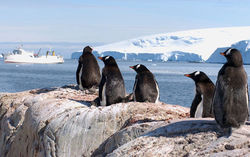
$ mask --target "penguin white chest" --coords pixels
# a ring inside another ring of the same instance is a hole
[[[202,118],[203,108],[203,95],[201,95],[202,100],[201,101],[198,105],[195,112],[195,118]]]
[[[247,107],[248,113],[249,111],[249,102],[248,91],[246,89],[247,93],[246,91],[246,97]]]
[[[81,82],[82,72],[82,68],[84,67],[81,67],[79,74],[79,87],[82,91],[83,90],[82,81]]]
[[[157,97],[155,103],[158,103],[159,101],[159,88],[157,82],[155,80],[155,83],[157,91]]]
[[[103,86],[102,93],[101,107],[102,106],[106,106],[106,82]]]

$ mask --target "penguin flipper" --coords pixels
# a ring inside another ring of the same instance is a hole
[[[249,118],[250,114],[249,111],[250,113],[249,108],[249,96],[248,87],[248,83],[247,85],[247,103],[248,111],[248,115],[247,120],[249,120],[250,116]]]
[[[138,79],[138,75],[136,75],[136,76],[133,88],[133,93],[132,97],[133,95],[133,100],[136,101],[136,97],[135,90],[137,85]]]
[[[216,122],[221,126],[223,126],[223,120],[224,116],[223,107],[222,103],[223,105],[224,89],[225,87],[221,85],[221,83],[223,80],[222,76],[219,76],[217,80],[216,85],[215,91],[212,104],[213,111],[215,118]]]
[[[99,98],[101,102],[102,100],[102,98],[103,88],[106,81],[106,79],[103,73],[102,72],[102,76],[101,81],[99,85]]]
[[[197,92],[196,93],[196,94],[193,100],[190,111],[190,117],[195,117],[195,114],[197,107],[200,103],[202,99],[201,94]]]
[[[79,84],[79,75],[82,65],[79,61],[76,73],[76,79],[78,86]]]

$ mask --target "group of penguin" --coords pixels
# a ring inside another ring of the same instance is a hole
[[[249,116],[248,101],[249,96],[248,92],[247,75],[243,66],[243,62],[241,54],[237,49],[230,48],[220,54],[226,57],[227,61],[220,70],[218,74],[216,85],[213,84],[213,83],[205,73],[201,71],[196,71],[189,74],[185,74],[186,77],[189,77],[194,80],[196,87],[196,93],[191,106],[190,113],[190,117],[214,117],[221,128],[238,128],[245,123]],[[100,69],[97,61],[95,57],[92,53],[92,47],[86,46],[83,50],[83,52],[79,59],[79,61],[76,73],[76,79],[80,89],[88,89],[94,87],[98,87],[99,89],[98,105],[105,106],[121,102],[125,102],[126,92],[123,78],[115,59],[111,56],[97,57],[103,61],[105,66],[102,70],[102,74],[100,74]],[[140,102],[148,102],[157,103],[159,100],[159,89],[158,84],[154,76],[147,68],[147,67],[141,64],[138,64],[130,67],[137,72],[132,94],[133,98],[133,101]]]
[[[82,90],[87,88],[88,89],[94,87],[99,87],[99,105],[104,106],[108,106],[117,103],[126,101],[126,92],[125,87],[124,80],[121,73],[119,68],[114,58],[111,56],[97,57],[103,61],[105,66],[102,70],[102,76],[100,73],[100,69],[97,61],[95,57],[92,53],[92,48],[88,46],[83,49],[83,53],[80,57],[76,73],[76,79],[80,89]],[[154,103],[158,102],[159,98],[159,90],[157,82],[154,76],[145,66],[141,64],[136,64],[138,65],[130,66],[130,68],[134,69],[137,73],[133,90],[133,100],[139,102],[150,102]]]

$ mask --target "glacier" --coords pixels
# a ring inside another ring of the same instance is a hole
[[[243,40],[238,42],[237,42],[233,44],[229,47],[225,47],[217,48],[214,53],[210,56],[206,62],[211,63],[225,63],[226,61],[225,57],[221,56],[220,53],[220,52],[224,52],[226,49],[231,48],[235,48],[239,50],[241,52],[244,64],[250,64],[250,40]]]
[[[100,54],[96,51],[93,51],[94,56],[98,57],[99,56],[104,56],[108,55],[113,56],[116,60],[120,60],[139,61],[172,61],[179,62],[177,61],[188,62],[203,62],[203,59],[199,55],[192,53],[178,51],[174,51],[170,53],[166,54],[162,53],[124,53],[113,51],[105,51]],[[71,59],[78,59],[82,53],[83,52],[75,52],[71,54]]]
[[[230,27],[216,28],[198,29],[166,33],[159,34],[141,37],[118,42],[94,47],[96,54],[100,56],[109,55],[113,55],[116,59],[129,60],[142,60],[155,61],[153,60],[162,61],[177,61],[200,62],[223,62],[224,60],[217,56],[214,52],[220,51],[224,48],[232,46],[232,44],[236,43],[240,41],[245,41],[250,40],[250,26],[243,27]],[[77,52],[73,55],[76,58],[82,54]],[[246,55],[243,55],[244,58]]]

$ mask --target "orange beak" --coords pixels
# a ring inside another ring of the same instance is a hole
[[[134,69],[134,66],[128,66],[132,69]]]
[[[219,54],[225,56],[225,53],[221,53]]]
[[[103,57],[97,57],[101,60],[103,60]]]
[[[190,74],[184,74],[184,76],[188,77],[192,77],[191,76]]]

